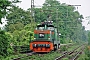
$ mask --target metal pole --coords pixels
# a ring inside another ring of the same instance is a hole
[[[34,14],[35,14],[34,9],[34,0],[31,0],[31,18],[32,16],[31,25],[34,21],[35,23],[35,19]]]
[[[56,14],[57,14],[56,17],[57,29],[57,33],[58,31],[58,9],[57,7]]]

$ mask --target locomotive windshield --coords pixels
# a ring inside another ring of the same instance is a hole
[[[44,25],[39,25],[37,26],[38,30],[44,30],[45,25],[44,27]]]
[[[50,30],[54,30],[54,26],[52,25],[38,25],[37,28],[39,30],[46,30],[44,29]]]
[[[48,27],[48,30],[54,30],[54,27]]]
[[[44,30],[44,27],[38,27],[39,30]]]
[[[48,28],[46,29],[50,30],[54,30],[54,26],[52,25],[48,25]]]

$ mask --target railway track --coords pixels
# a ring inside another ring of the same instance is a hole
[[[33,52],[30,52],[29,53],[27,52],[27,53],[22,53],[25,54],[26,56],[21,56],[21,57],[14,58],[12,60],[22,60],[26,58],[28,58],[28,59],[35,59],[35,58],[31,58],[32,56],[35,56],[35,55],[39,57],[42,57],[43,58],[45,56],[45,54],[38,54]],[[66,54],[68,54],[68,52],[67,51],[62,51],[62,52],[60,52],[60,49],[55,52],[58,52],[64,55],[62,57],[64,57]],[[55,51],[53,51],[49,53],[50,54],[54,53]],[[69,46],[68,48],[73,48],[71,47],[72,45]],[[66,46],[66,45],[62,45],[62,46]],[[69,53],[71,53],[69,52]],[[48,54],[48,53],[47,53]],[[59,55],[58,55],[59,56]],[[61,57],[60,58],[61,58]]]
[[[67,51],[60,56],[54,59],[57,60],[61,60],[61,59],[66,57],[72,55],[73,58],[69,58],[69,60],[75,60],[79,57],[79,53],[80,55],[84,49],[83,45],[82,45],[78,47],[73,50],[74,51],[68,51],[70,52]],[[80,47],[80,51],[76,51],[79,49]],[[73,56],[73,54],[74,54],[74,55]]]
[[[80,51],[78,51],[72,59],[69,60],[77,60],[77,58],[78,58],[80,54],[82,54],[83,51],[85,46],[83,47],[82,47]]]

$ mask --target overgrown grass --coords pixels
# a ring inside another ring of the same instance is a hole
[[[71,51],[78,47],[79,46],[81,45],[73,45],[75,46],[71,46],[71,47],[67,49],[67,51]]]
[[[15,58],[26,56],[26,54],[19,54],[17,55],[10,55],[5,58],[0,56],[0,60],[13,60]]]
[[[24,59],[29,60],[27,59],[36,60],[53,60],[57,57],[61,55],[61,54],[56,51],[57,52],[52,52],[45,54],[42,55],[44,56],[40,55],[42,56],[34,55],[24,58],[20,59],[22,60],[26,60]]]
[[[87,47],[87,45],[84,51],[77,60],[90,60],[90,51]]]

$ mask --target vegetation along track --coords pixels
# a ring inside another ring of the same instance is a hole
[[[67,51],[66,50],[65,51],[63,49],[66,49],[67,48],[67,49],[71,49],[72,47],[76,48],[78,45],[75,44],[75,45],[72,45],[72,44],[62,44],[61,47],[64,47],[59,49],[59,50],[56,51],[52,51],[52,52],[48,53],[47,54],[45,53],[45,54],[38,54],[38,53],[34,53],[34,52],[27,52],[27,53],[22,53],[25,54],[25,56],[22,55],[22,56],[16,57],[16,58],[14,58],[13,60],[25,60],[25,59],[33,59],[33,60],[38,59],[38,60],[42,60],[43,57],[44,59],[49,59],[49,60],[55,59],[55,57],[59,56]],[[50,56],[50,58],[46,58],[47,56]],[[67,47],[65,48],[65,47]],[[51,59],[51,58],[53,58]],[[59,54],[60,53],[60,54]],[[54,55],[53,54],[54,54]],[[56,55],[55,54],[56,54]]]
[[[78,58],[79,57],[79,53],[80,55],[84,49],[84,45],[82,45],[78,47],[71,51],[67,52],[67,51],[63,53],[64,54],[54,59],[56,60],[60,60],[67,57],[70,57],[66,59],[73,60],[74,60]]]
[[[45,59],[44,60],[46,59],[47,60],[49,59],[50,60],[54,60],[56,57],[61,55],[62,54],[66,54],[67,51],[65,50],[62,49],[64,48],[61,48],[61,50],[59,49],[60,50],[49,52],[51,53],[40,54],[32,52],[23,53],[26,55],[24,56],[22,55],[13,59],[14,60],[28,60],[26,59],[34,60],[38,60],[36,59],[41,60]],[[67,49],[71,50],[71,48],[76,48],[78,46],[79,48],[79,46],[75,44],[76,45],[67,44],[66,46],[65,44],[60,47],[64,47],[65,49]],[[65,48],[65,47],[68,47],[68,48]],[[47,58],[48,57],[50,58]]]
[[[79,51],[74,55],[76,56],[72,56],[74,57],[69,60],[75,60],[79,57],[80,53],[81,55],[82,53],[85,48],[85,46],[81,46],[83,47],[79,50],[81,51]]]
[[[12,59],[14,60],[21,60],[21,58],[26,58],[24,57],[32,56],[32,55],[37,53],[34,52],[30,52],[28,53],[24,53],[27,55],[15,58]]]

